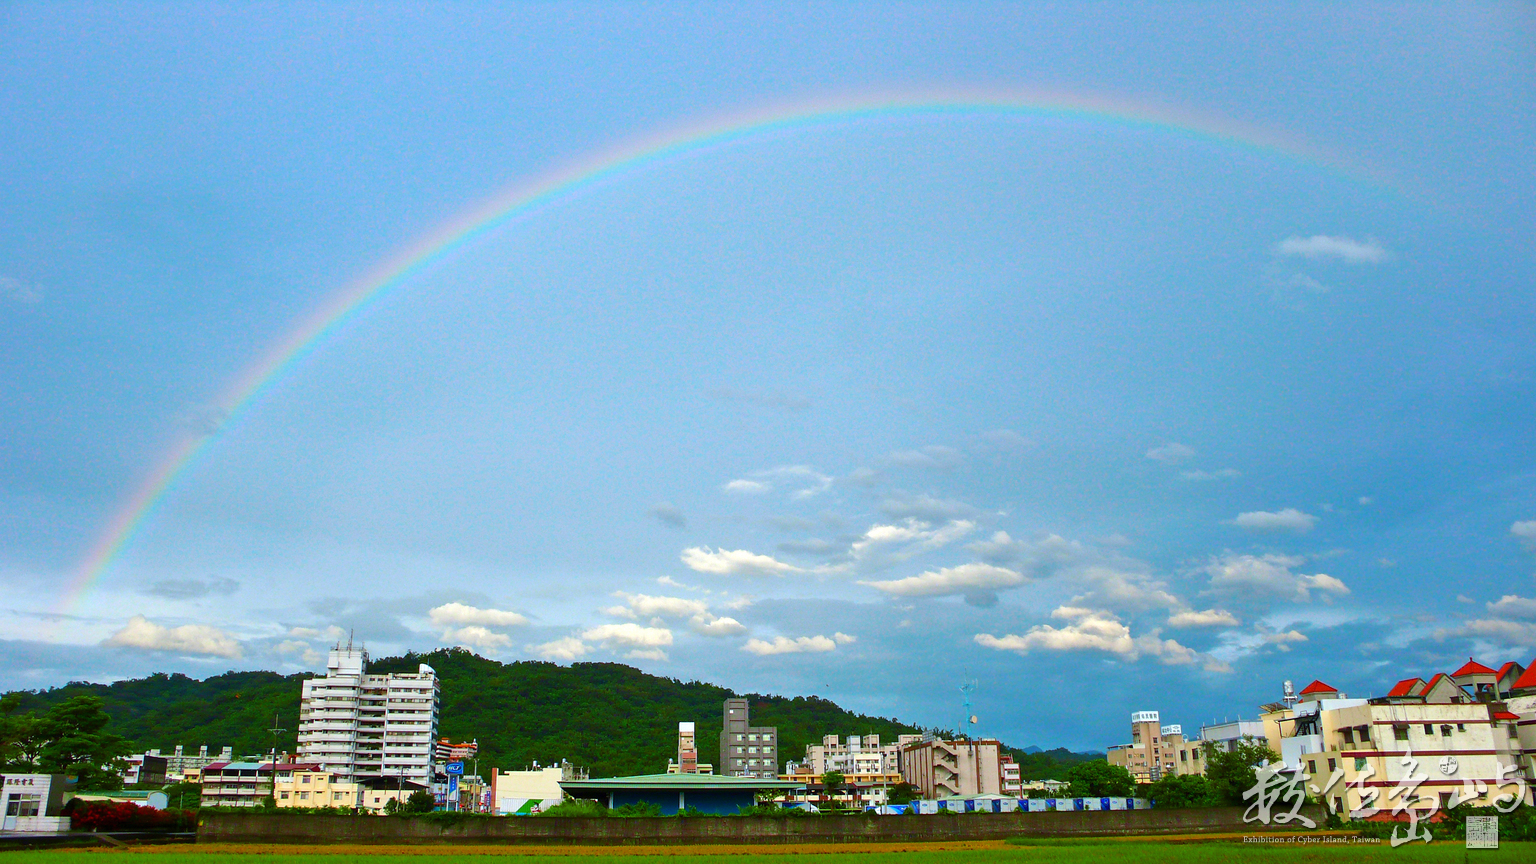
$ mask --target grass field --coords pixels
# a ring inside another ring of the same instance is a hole
[[[1504,843],[1499,850],[1467,852],[1461,843],[1411,844],[1395,849],[1386,844],[1330,843],[1245,844],[1237,837],[1216,840],[1205,838],[1040,841],[1019,845],[993,841],[922,844],[864,844],[782,846],[767,851],[761,846],[591,847],[438,846],[263,846],[241,845],[153,846],[124,849],[89,849],[9,852],[3,864],[365,864],[411,864],[429,858],[424,864],[491,864],[486,858],[560,858],[559,864],[597,864],[621,857],[667,857],[669,864],[749,864],[807,864],[805,857],[820,858],[826,864],[845,858],[851,864],[1096,864],[1100,862],[1133,862],[1139,864],[1202,864],[1218,862],[1261,862],[1265,864],[1325,862],[1473,862],[1477,864],[1510,864],[1536,861],[1536,843]]]

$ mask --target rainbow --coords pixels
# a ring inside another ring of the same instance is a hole
[[[881,121],[949,121],[968,118],[1023,119],[1080,124],[1130,132],[1148,132],[1303,162],[1347,178],[1363,173],[1359,166],[1348,166],[1300,143],[1211,118],[1082,95],[1014,92],[1007,94],[931,94],[820,101],[725,117],[661,134],[634,139],[526,183],[518,184],[438,228],[328,298],[238,376],[213,404],[227,423],[238,418],[345,325],[418,272],[504,226],[532,216],[606,182],[672,162],[767,136]],[[59,603],[58,612],[69,612],[121,554],[171,488],[207,450],[208,435],[187,435],[177,442],[114,513],[77,568]]]

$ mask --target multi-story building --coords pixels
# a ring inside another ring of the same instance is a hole
[[[755,727],[750,725],[748,700],[742,699],[726,699],[723,706],[723,727],[719,745],[720,753],[719,765],[722,775],[771,779],[778,779],[778,736],[776,727]]]
[[[842,793],[837,797],[840,802],[846,797],[848,806],[879,805],[884,803],[887,790],[903,781],[900,768],[902,746],[922,740],[920,735],[903,735],[895,742],[882,744],[879,735],[849,736],[845,740],[836,735],[828,735],[818,744],[807,745],[804,761],[787,763],[780,779],[791,779],[806,783],[809,790],[821,799],[826,799],[827,792],[821,779],[827,773],[834,772],[843,776]]]
[[[1484,807],[1524,786],[1526,803],[1531,802],[1532,753],[1521,737],[1521,722],[1535,726],[1536,717],[1521,715],[1536,707],[1536,676],[1524,675],[1518,664],[1506,664],[1498,672],[1471,660],[1454,673],[1401,680],[1383,697],[1351,700],[1319,681],[1304,690],[1280,747],[1286,767],[1306,772],[1333,809],[1360,815],[1368,804],[1387,812],[1400,803],[1417,811],[1421,817],[1454,803]],[[1398,789],[1411,790],[1389,800]]]
[[[698,754],[695,723],[691,721],[681,721],[678,725],[677,757],[675,761],[669,760],[667,774],[714,774],[714,765],[698,762]]]
[[[146,784],[163,785],[167,782],[167,758],[160,755],[156,749],[143,753],[131,754],[125,758],[124,783],[128,785]]]
[[[210,763],[201,769],[200,807],[259,807],[273,792],[273,763],[235,761]]]
[[[901,748],[900,767],[902,779],[920,791],[923,798],[932,799],[991,794],[1002,794],[1004,755],[999,741],[994,739],[942,740],[928,733]]]
[[[478,744],[477,739],[469,742],[455,743],[447,738],[439,738],[434,747],[434,761],[440,765],[450,762],[462,762],[475,759],[478,753]]]
[[[1202,734],[1196,739],[1186,739],[1179,724],[1161,724],[1159,711],[1139,711],[1131,715],[1131,743],[1108,747],[1107,760],[1110,764],[1126,768],[1138,783],[1151,783],[1168,774],[1203,774],[1205,762],[1202,747],[1204,740],[1223,741],[1219,736],[1227,734],[1226,725],[1240,730],[1242,722],[1251,724],[1255,721],[1241,721],[1237,724],[1225,724],[1221,727],[1202,727]],[[1213,737],[1207,738],[1206,733],[1208,729]]]
[[[201,769],[214,762],[226,762],[235,761],[233,748],[229,746],[223,747],[217,756],[210,755],[208,745],[201,745],[196,755],[186,753],[183,745],[177,744],[170,755],[163,754],[157,749],[148,750],[148,754],[166,758],[166,777],[168,781],[185,780],[196,782],[200,776]]]
[[[559,765],[541,767],[536,763],[527,771],[499,771],[492,774],[491,793],[493,812],[499,815],[526,815],[543,810],[560,802],[564,794],[560,785],[561,781],[588,780],[588,770],[564,761]]]
[[[326,676],[303,681],[298,738],[299,758],[317,763],[343,781],[362,782],[372,780],[407,782],[430,788],[439,715],[440,685],[432,667],[420,663],[417,673],[368,674],[368,653],[349,644],[330,650]]]
[[[1001,785],[1001,794],[1012,797],[1022,797],[1024,789],[1020,768],[1011,756],[1005,754],[1000,757]]]
[[[280,808],[342,808],[349,809],[361,807],[363,787],[358,783],[338,780],[334,775],[315,766],[297,765],[287,765],[280,763],[276,767],[274,783],[274,795],[276,806]]]

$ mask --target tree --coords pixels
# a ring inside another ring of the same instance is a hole
[[[1230,751],[1217,747],[1214,742],[1205,742],[1203,747],[1206,764],[1206,777],[1213,798],[1220,803],[1242,806],[1245,802],[1242,794],[1257,785],[1256,768],[1264,764],[1278,761],[1280,757],[1263,741],[1252,736],[1243,736]]]
[[[415,790],[406,800],[401,810],[406,813],[430,813],[436,808],[435,797],[427,790]]]
[[[23,698],[22,693],[10,693],[0,699],[0,765],[7,769],[28,771],[35,768],[39,752],[44,742],[41,733],[41,722],[33,712],[18,714]]]
[[[1121,766],[1112,766],[1105,760],[1096,760],[1075,764],[1067,773],[1066,779],[1070,784],[1071,797],[1129,797],[1134,793],[1135,785],[1134,779],[1127,769]]]
[[[907,804],[919,797],[919,790],[909,783],[901,782],[892,787],[888,791],[887,804]]]
[[[122,736],[105,731],[110,720],[101,697],[82,695],[56,705],[39,722],[39,733],[44,742],[38,751],[37,764],[41,772],[74,774],[78,776],[78,789],[110,790],[120,788],[122,783],[123,756],[129,752],[128,744]]]
[[[824,793],[828,798],[835,801],[836,795],[840,793],[845,782],[845,777],[842,773],[835,771],[828,771],[822,775],[822,782]]]
[[[1182,775],[1170,774],[1162,777],[1146,788],[1146,795],[1158,808],[1182,808],[1208,806],[1213,805],[1211,786],[1204,776],[1190,774]]]

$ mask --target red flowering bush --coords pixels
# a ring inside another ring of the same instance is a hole
[[[153,831],[168,832],[191,831],[195,829],[195,815],[189,811],[177,810],[159,810],[130,802],[86,801],[75,799],[65,809],[72,821],[70,826],[75,830],[102,831]]]

